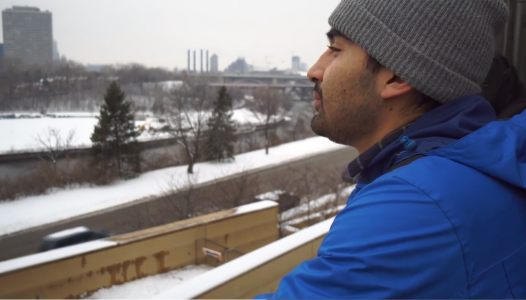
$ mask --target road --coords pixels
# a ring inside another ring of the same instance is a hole
[[[0,261],[6,260],[35,253],[40,245],[42,237],[54,232],[78,226],[85,226],[96,229],[106,229],[116,234],[120,234],[160,224],[151,219],[160,219],[160,212],[169,212],[170,218],[163,217],[161,223],[172,222],[182,218],[176,215],[186,209],[184,199],[188,199],[189,191],[182,195],[175,195],[179,208],[174,209],[174,196],[165,196],[152,199],[147,199],[67,220],[47,225],[9,236],[0,239]],[[197,186],[192,192],[200,198],[202,203],[192,202],[192,208],[205,210],[219,203],[222,209],[239,205],[239,203],[225,202],[225,191],[235,194],[237,191],[246,190],[241,183],[251,188],[251,196],[278,189],[288,189],[287,184],[293,182],[292,179],[304,178],[306,182],[316,185],[314,178],[337,182],[341,182],[340,173],[347,164],[357,156],[355,148],[345,148],[334,151],[289,162],[290,163],[252,171],[243,176],[234,176],[222,179],[216,182]],[[217,200],[213,202],[204,202],[204,200]],[[309,179],[304,175],[310,175]],[[245,203],[253,200],[249,199]]]

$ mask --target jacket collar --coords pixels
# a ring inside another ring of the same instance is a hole
[[[361,184],[369,184],[384,174],[397,162],[416,154],[423,154],[446,146],[477,130],[488,123],[496,120],[496,114],[491,105],[481,95],[472,95],[460,98],[438,107],[419,118],[414,122],[399,129],[387,136],[378,143],[360,155],[348,165],[348,172],[353,177],[359,173],[357,181]],[[408,150],[407,143],[400,143],[401,137],[407,137],[416,144]]]
[[[385,137],[380,141],[370,148],[361,154],[348,165],[348,172],[351,177],[357,176],[361,171],[365,170],[379,153],[385,148],[394,142],[398,142],[403,134],[406,132],[410,124],[409,124],[396,130]]]

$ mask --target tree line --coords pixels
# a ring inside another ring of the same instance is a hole
[[[206,159],[218,161],[234,159],[234,144],[236,140],[236,127],[232,118],[232,102],[224,86],[219,90],[218,96],[212,104],[212,113],[206,110],[207,102],[206,87],[192,86],[183,86],[173,92],[172,105],[164,112],[170,125],[164,129],[171,133],[183,147],[188,161],[188,173],[193,173],[193,166],[200,159],[203,152]],[[101,107],[98,122],[91,137],[92,145],[92,158],[97,169],[107,178],[112,171],[119,177],[124,179],[133,177],[140,173],[140,149],[137,139],[140,133],[134,122],[135,118],[131,106],[131,102],[125,100],[124,93],[116,82],[112,82],[108,88],[104,97],[104,103]],[[202,151],[201,147],[202,136],[207,140]]]
[[[90,70],[84,65],[71,61],[64,62],[51,65],[26,65],[15,59],[3,59],[0,63],[0,111],[12,109],[33,109],[37,102],[39,107],[47,108],[51,100],[65,95],[82,94],[84,98],[91,95],[96,96],[113,80],[118,78],[118,82],[123,85],[174,80],[178,79],[180,75],[172,71],[160,68],[149,68],[139,64],[109,65],[97,70]]]
[[[124,179],[134,178],[141,172],[178,165],[188,165],[187,172],[192,175],[196,163],[203,161],[225,161],[234,159],[234,153],[258,149],[263,145],[268,155],[270,146],[311,136],[305,128],[309,126],[299,118],[285,139],[280,140],[275,134],[277,116],[282,115],[291,106],[279,92],[264,89],[253,91],[253,97],[249,97],[240,104],[239,94],[236,103],[251,112],[260,133],[245,132],[246,126],[233,122],[233,99],[225,87],[220,88],[210,87],[204,79],[198,76],[183,77],[183,84],[168,91],[160,92],[155,99],[156,107],[154,114],[159,121],[160,127],[152,128],[139,128],[135,123],[136,109],[124,90],[116,81],[109,84],[105,90],[102,105],[98,104],[100,110],[98,120],[91,137],[92,145],[90,158],[77,159],[76,163],[70,163],[65,150],[73,144],[74,134],[70,132],[66,140],[62,138],[59,129],[49,128],[47,135],[37,138],[41,166],[33,173],[16,179],[0,180],[0,199],[15,199],[26,196],[44,194],[51,188],[68,188],[79,184],[96,185],[108,184],[119,178]],[[180,146],[176,153],[156,154],[143,155],[138,138],[143,130],[151,130],[151,134],[163,133],[172,137]],[[60,160],[68,162],[66,168],[58,168],[56,163]]]

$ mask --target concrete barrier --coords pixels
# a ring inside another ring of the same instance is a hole
[[[275,292],[282,278],[302,262],[316,257],[318,249],[329,230],[334,218],[327,220],[302,230],[263,247],[194,278],[160,295],[155,299],[245,299],[252,298],[259,294]]]
[[[0,298],[76,298],[87,295],[97,290],[148,276],[166,272],[189,265],[206,263],[215,266],[227,263],[224,258],[229,260],[275,241],[279,238],[278,227],[278,205],[272,201],[263,201],[228,210],[119,236],[19,258],[0,263]],[[224,259],[219,261],[203,255],[202,246],[223,253]]]

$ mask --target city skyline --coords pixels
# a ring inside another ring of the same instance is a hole
[[[260,67],[291,69],[291,56],[300,56],[302,61],[312,66],[328,44],[325,35],[329,28],[327,21],[329,15],[340,0],[329,0],[322,2],[311,0],[291,0],[287,1],[271,0],[263,2],[248,2],[240,0],[220,0],[176,1],[156,0],[147,2],[138,0],[117,1],[87,0],[72,1],[60,0],[10,0],[0,4],[0,9],[4,10],[13,6],[35,6],[44,11],[48,10],[53,13],[53,38],[57,41],[60,54],[66,55],[69,59],[85,64],[117,64],[138,63],[150,67],[176,68],[183,70],[187,68],[187,49],[209,50],[211,56],[214,52],[219,58],[218,70],[223,70],[239,57],[244,57],[248,64]],[[1,44],[4,36],[0,36]]]

